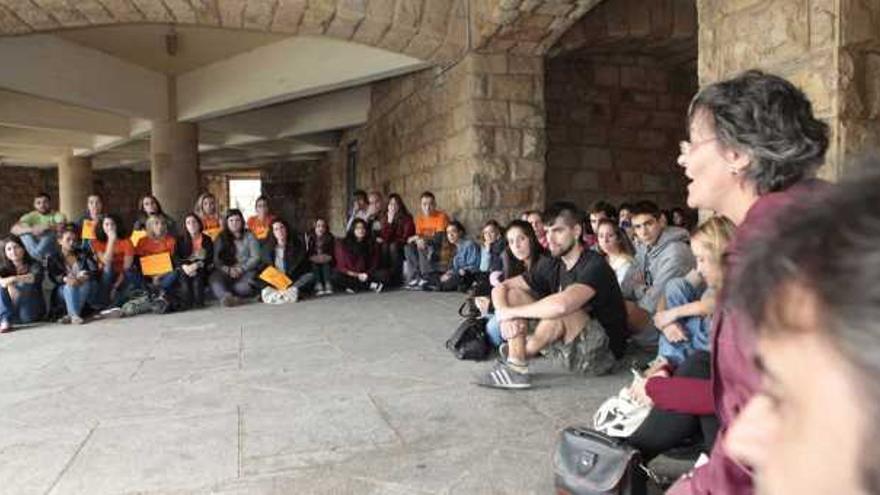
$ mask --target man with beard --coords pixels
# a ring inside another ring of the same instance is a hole
[[[30,256],[42,262],[57,249],[56,234],[66,221],[66,217],[59,212],[51,210],[51,197],[46,192],[41,192],[34,197],[34,210],[22,216],[12,228],[11,233],[19,236]]]
[[[507,342],[500,347],[502,361],[478,380],[477,385],[507,389],[525,389],[531,386],[527,360],[546,348],[550,355],[571,371],[594,375],[607,373],[625,351],[627,334],[625,305],[614,272],[602,256],[582,245],[584,213],[571,203],[556,203],[544,215],[551,258],[543,259],[528,273],[507,280],[493,290],[492,295],[496,315],[501,322],[501,334]]]

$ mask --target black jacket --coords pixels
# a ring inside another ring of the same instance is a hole
[[[210,272],[213,267],[214,255],[214,244],[210,236],[202,233],[202,253],[193,253],[193,246],[192,239],[188,233],[178,238],[176,246],[176,258],[180,264],[188,264],[197,261],[202,261],[201,269],[206,272]]]
[[[57,286],[64,285],[64,278],[68,273],[68,269],[63,255],[60,250],[51,254],[47,260],[47,270],[50,281]],[[82,270],[88,271],[92,278],[98,271],[98,265],[91,251],[77,248],[74,252],[77,260]]]
[[[285,274],[292,280],[296,280],[303,275],[310,272],[312,267],[306,247],[305,239],[300,235],[292,233],[285,249],[284,256]],[[269,242],[261,247],[261,268],[275,265],[275,253],[276,243],[273,236]]]

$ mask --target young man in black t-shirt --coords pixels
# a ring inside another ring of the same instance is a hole
[[[501,321],[501,334],[508,342],[506,347],[502,344],[503,361],[479,379],[478,385],[510,389],[529,388],[528,359],[546,348],[570,370],[591,374],[602,374],[609,371],[615,359],[622,357],[626,345],[627,333],[625,305],[614,272],[602,256],[582,245],[584,214],[572,203],[557,203],[546,212],[545,220],[551,258],[542,260],[526,274],[507,280],[493,290],[492,295],[496,315]]]

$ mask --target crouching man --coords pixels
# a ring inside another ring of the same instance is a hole
[[[509,389],[525,389],[531,386],[527,360],[543,350],[571,371],[594,375],[609,373],[616,359],[622,358],[626,347],[627,333],[625,305],[614,272],[601,255],[582,246],[584,214],[572,203],[557,203],[545,213],[549,249],[552,257],[540,260],[529,272],[505,281],[491,291],[497,317],[501,320],[502,335],[507,342],[500,347],[502,361],[477,381],[478,385]]]

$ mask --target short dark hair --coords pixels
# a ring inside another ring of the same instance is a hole
[[[51,201],[53,199],[52,198],[48,193],[44,191],[40,191],[34,196],[34,200],[41,198],[46,198],[46,199]]]
[[[618,211],[627,210],[631,211],[633,206],[632,205],[631,203],[625,202],[623,203],[621,203],[618,209]]]
[[[613,205],[606,201],[602,200],[599,200],[592,203],[588,211],[588,214],[604,213],[607,218],[617,218],[617,211]]]
[[[454,227],[458,231],[460,235],[464,236],[466,234],[466,230],[464,226],[460,221],[456,220],[451,220],[453,221],[450,221],[447,227],[450,226]]]
[[[583,229],[586,216],[583,211],[579,208],[574,203],[566,201],[554,202],[544,213],[543,218],[544,223],[548,225],[553,225],[557,219],[561,219],[564,223],[570,227],[579,226]]]
[[[420,198],[423,198],[427,197],[433,199],[431,200],[435,200],[436,199],[434,194],[430,191],[424,191],[420,196]]]
[[[658,219],[662,216],[662,212],[657,204],[651,201],[646,200],[635,203],[630,211],[633,216],[647,214],[652,216]]]
[[[730,287],[731,303],[746,313],[758,331],[780,333],[800,331],[785,327],[786,307],[791,288],[804,289],[816,299],[819,328],[851,367],[866,398],[863,403],[868,410],[870,424],[875,426],[880,418],[880,383],[875,379],[880,373],[880,270],[880,192],[880,159],[866,163],[865,171],[822,194],[811,196],[807,202],[793,204],[776,216],[775,225],[760,238],[750,240],[741,264],[732,275]],[[880,490],[880,466],[867,460],[876,459],[880,442],[880,427],[873,426],[864,444],[866,460],[862,467],[862,478],[872,494]],[[761,324],[769,320],[780,321],[783,325],[766,326]]]
[[[706,86],[691,101],[688,117],[691,122],[698,111],[704,110],[712,117],[717,139],[725,146],[746,151],[751,155],[752,162],[744,173],[746,178],[754,182],[759,194],[782,190],[794,183],[813,174],[823,162],[828,145],[829,126],[814,117],[811,103],[802,91],[783,78],[756,70],[749,70],[735,77]]]
[[[353,192],[352,197],[356,199],[363,199],[365,202],[367,199],[367,194],[364,190],[358,189]]]

